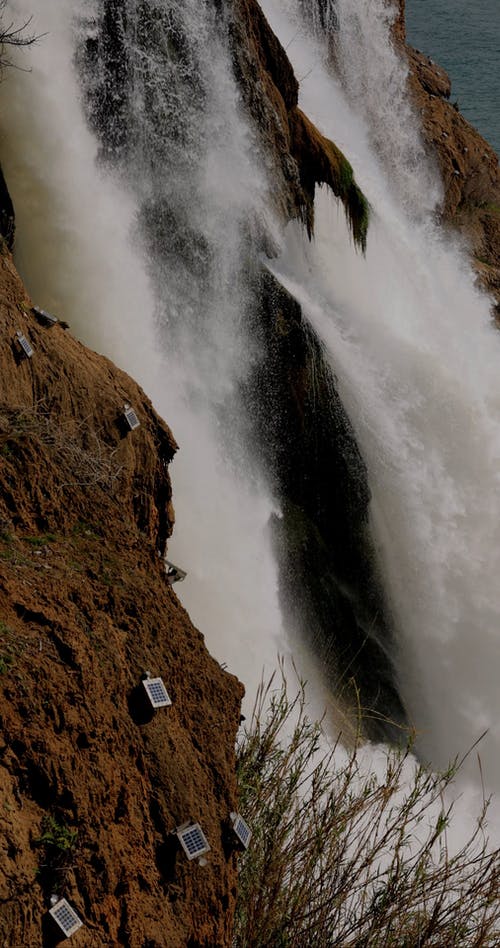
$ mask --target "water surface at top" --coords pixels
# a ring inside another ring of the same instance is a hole
[[[451,101],[457,101],[465,118],[474,125],[500,154],[500,0],[412,0],[406,0],[406,17],[408,42],[431,57],[449,73],[452,83]]]

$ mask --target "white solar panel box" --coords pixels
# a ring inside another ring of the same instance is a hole
[[[143,680],[143,685],[153,708],[158,708],[170,706],[172,702],[169,696],[163,681],[161,677],[152,678],[148,677]]]
[[[140,422],[134,409],[129,404],[125,404],[124,409],[124,417],[127,424],[130,430],[134,430],[140,426]]]
[[[233,812],[230,816],[232,823],[234,832],[245,849],[248,848],[252,834],[252,831],[246,822],[240,814]]]
[[[19,331],[17,331],[16,336],[16,341],[23,351],[24,355],[28,358],[30,358],[34,355],[34,350],[27,338]]]
[[[189,860],[200,858],[206,853],[210,851],[210,846],[199,824],[195,823],[178,828],[176,834],[186,855]]]
[[[177,566],[167,559],[165,559],[166,575],[168,584],[172,585],[177,582],[183,581],[187,577],[187,572],[183,570]]]
[[[68,939],[73,934],[82,927],[83,923],[75,911],[69,904],[66,899],[62,898],[49,910],[49,913],[61,929]]]

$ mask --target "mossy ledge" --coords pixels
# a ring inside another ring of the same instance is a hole
[[[370,210],[368,201],[355,181],[352,167],[339,148],[331,141],[324,137],[300,109],[295,108],[289,117],[292,129],[291,150],[297,162],[302,188],[307,199],[302,206],[302,215],[310,239],[314,232],[314,202],[315,186],[326,184],[342,202],[355,244],[365,253],[366,247]]]
[[[310,239],[314,232],[314,198],[316,185],[326,184],[342,202],[356,246],[365,252],[370,211],[369,203],[356,183],[351,165],[337,146],[323,135],[298,107],[299,84],[285,51],[274,34],[256,0],[236,0],[231,35],[234,69],[246,107],[255,121],[264,150],[274,163],[272,199],[285,218],[298,218],[305,224]]]

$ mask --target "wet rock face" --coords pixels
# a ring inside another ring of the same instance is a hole
[[[336,382],[317,338],[302,316],[300,306],[265,268],[256,276],[261,307],[256,317],[255,332],[263,343],[264,356],[244,392],[254,424],[248,438],[258,444],[268,470],[273,472],[275,492],[282,498],[282,516],[273,523],[287,626],[292,632],[307,628],[311,643],[324,660],[334,693],[342,692],[343,700],[371,709],[371,717],[362,723],[366,733],[374,739],[399,739],[398,725],[405,724],[405,712],[398,695],[392,660],[393,638],[390,619],[377,573],[368,523],[369,493],[366,470],[350,424],[336,390]]]
[[[394,5],[396,8],[396,14],[393,26],[393,34],[396,40],[400,42],[404,42],[406,38],[405,9],[405,0],[395,0]]]
[[[138,386],[106,359],[86,350],[58,325],[49,328],[37,321],[8,254],[0,257],[0,592],[0,944],[36,948],[56,943],[46,915],[52,891],[67,897],[85,923],[70,943],[83,948],[109,948],[113,945],[183,948],[187,945],[230,945],[236,881],[236,857],[226,843],[226,820],[236,805],[234,746],[243,689],[213,660],[167,581],[161,557],[174,520],[168,466],[176,448],[172,434]],[[212,847],[206,867],[187,862],[171,831],[190,818],[200,822]],[[145,714],[141,675],[148,670],[163,678],[173,705]],[[131,402],[142,424],[133,431],[123,426],[123,402]],[[31,359],[24,358],[14,338],[20,329],[35,349]]]

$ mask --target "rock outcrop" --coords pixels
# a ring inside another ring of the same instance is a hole
[[[232,23],[232,47],[234,66],[244,100],[253,119],[265,152],[273,167],[273,192],[276,204],[287,217],[299,217],[304,223],[311,237],[314,227],[314,197],[316,185],[326,184],[342,202],[356,243],[365,249],[369,212],[367,201],[355,182],[352,168],[346,158],[334,143],[325,138],[298,107],[298,83],[285,51],[271,29],[256,0],[236,0]]]
[[[234,748],[242,688],[211,656],[166,579],[162,556],[174,520],[168,467],[177,445],[138,385],[104,358],[86,349],[58,324],[50,328],[39,324],[7,251],[0,258],[0,736],[0,944],[14,948],[55,944],[55,937],[46,913],[52,891],[66,896],[85,922],[71,940],[76,947],[176,948],[229,945],[236,884],[236,858],[225,837],[228,816],[236,804]],[[186,861],[171,831],[186,820],[200,821],[211,846],[207,867]],[[163,677],[173,703],[170,708],[147,714],[140,676],[147,671]],[[124,401],[133,404],[142,426],[128,433],[121,421]],[[19,329],[31,343],[35,355],[24,359],[15,337]]]

